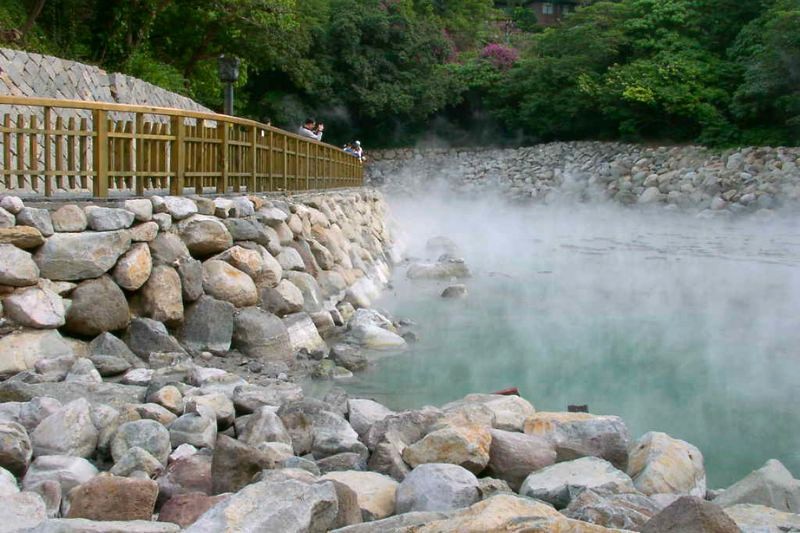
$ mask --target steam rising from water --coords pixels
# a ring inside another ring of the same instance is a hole
[[[514,385],[540,410],[566,410],[566,405],[588,403],[592,413],[622,415],[635,439],[648,430],[660,430],[697,445],[704,452],[711,486],[726,486],[775,456],[800,475],[800,410],[800,234],[796,215],[705,221],[691,215],[653,210],[642,212],[610,206],[511,206],[498,199],[460,200],[443,193],[412,198],[388,198],[409,256],[425,257],[425,240],[436,235],[447,235],[459,245],[474,277],[466,282],[470,294],[466,300],[447,301],[438,297],[448,283],[405,280],[403,267],[397,267],[394,288],[378,304],[393,314],[418,321],[421,340],[409,353],[386,359],[349,386],[351,393],[380,400],[397,409],[443,403],[472,392],[489,392]]]

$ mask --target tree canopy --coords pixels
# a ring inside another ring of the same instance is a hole
[[[307,115],[327,123],[328,140],[339,142],[368,137],[370,146],[408,145],[434,135],[449,143],[509,143],[580,139],[614,139],[704,143],[712,145],[800,143],[800,0],[599,0],[583,3],[554,27],[543,28],[526,1],[450,0],[7,0],[0,9],[0,43],[97,64],[107,69],[125,72],[190,97],[218,110],[222,99],[216,61],[220,54],[234,54],[242,59],[241,78],[237,85],[237,113],[293,129]]]

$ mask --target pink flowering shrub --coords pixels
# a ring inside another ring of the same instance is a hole
[[[487,60],[496,68],[500,70],[506,70],[512,67],[519,57],[517,50],[513,48],[496,43],[490,43],[485,46],[480,53],[480,58]]]

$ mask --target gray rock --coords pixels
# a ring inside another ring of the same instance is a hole
[[[47,518],[45,504],[41,497],[37,494],[32,492],[22,492],[12,495],[0,496],[0,524],[4,531],[26,531],[39,525]]]
[[[217,423],[220,429],[226,429],[234,424],[236,414],[233,402],[225,393],[221,392],[209,393],[201,390],[202,394],[192,394],[199,391],[188,391],[185,400],[185,413],[198,413],[213,417]]]
[[[771,459],[761,468],[752,472],[746,477],[727,488],[721,495],[714,499],[714,503],[724,507],[740,504],[759,504],[785,512],[800,514],[800,481],[794,479],[792,475],[784,465],[775,459]]]
[[[31,254],[11,244],[0,244],[0,285],[5,285],[17,287],[36,285],[39,278],[39,268],[33,260]]]
[[[137,447],[133,447],[128,449],[109,471],[112,475],[125,477],[129,476],[135,472],[144,472],[151,478],[157,476],[164,468],[163,464],[144,449]]]
[[[292,439],[279,416],[275,413],[273,408],[267,407],[261,407],[251,415],[241,431],[237,431],[239,440],[251,446],[256,446],[263,442],[279,442],[292,446]]]
[[[284,405],[278,413],[292,437],[292,441],[298,454],[305,448],[302,437],[298,440],[294,438],[310,425],[311,439],[310,450],[316,459],[318,459],[345,452],[354,452],[366,457],[368,453],[367,448],[358,440],[358,436],[346,420],[341,416],[333,412],[322,409],[313,409],[309,412],[302,413],[302,403]]]
[[[176,524],[141,520],[121,521],[98,521],[80,518],[64,519],[48,519],[41,523],[35,528],[28,530],[28,533],[178,533],[182,529]]]
[[[67,455],[81,457],[89,457],[94,453],[98,440],[98,433],[91,419],[90,405],[87,400],[81,398],[68,403],[63,408],[44,419],[30,435],[34,453],[37,457],[44,455]]]
[[[165,213],[155,213],[151,219],[156,223],[158,227],[160,232],[165,232],[171,229],[172,225],[172,218],[169,214]]]
[[[227,500],[217,504],[184,531],[191,533],[213,531],[234,530],[245,533],[271,530],[285,532],[307,532],[312,533],[328,531],[337,519],[338,509],[336,490],[332,482],[309,484],[293,480],[280,482],[264,481],[248,486]]]
[[[183,299],[185,303],[197,301],[203,293],[203,270],[201,262],[190,257],[183,257],[178,262],[176,267],[181,280],[181,284]]]
[[[0,208],[0,228],[11,228],[16,225],[16,221],[14,215],[9,212],[1,207]]]
[[[123,292],[113,281],[109,276],[102,276],[98,278],[82,282],[71,294],[72,303],[67,312],[65,330],[81,335],[94,336],[104,332],[120,330],[126,328],[130,322],[130,314],[127,301]]]
[[[414,528],[423,526],[429,523],[448,518],[451,513],[437,512],[412,512],[397,515],[377,521],[362,523],[336,529],[331,531],[331,533],[354,533],[399,532],[413,531]]]
[[[118,258],[129,249],[131,242],[129,232],[124,231],[69,233],[61,233],[51,236],[35,254],[34,259],[39,267],[41,276],[52,280],[69,281],[97,278],[114,267]]]
[[[179,336],[186,347],[192,350],[201,351],[208,351],[222,353],[230,350],[233,335],[234,315],[235,307],[228,302],[217,300],[209,296],[201,296],[197,301],[187,307],[182,327]]]
[[[111,356],[118,357],[125,360],[133,367],[138,367],[143,365],[143,361],[132,352],[122,340],[110,333],[104,332],[93,339],[89,345],[89,352],[91,357],[96,356]]]
[[[98,383],[102,383],[102,378],[90,360],[86,358],[78,358],[72,366],[65,378],[65,382],[73,382],[87,384]]]
[[[189,250],[180,238],[175,234],[161,232],[153,241],[148,243],[150,249],[152,260],[154,266],[164,265],[173,266],[185,258],[190,257]]]
[[[30,287],[17,291],[3,300],[3,306],[5,315],[20,325],[40,329],[51,329],[60,327],[65,324],[65,310],[61,297],[49,290],[36,287]]]
[[[338,365],[352,372],[360,371],[366,369],[369,362],[367,358],[357,346],[341,343],[335,345],[331,348],[330,355],[331,359]]]
[[[169,432],[171,443],[173,448],[183,444],[189,444],[199,448],[213,448],[216,442],[217,430],[216,419],[196,413],[189,413],[181,416],[169,425]]]
[[[379,520],[395,514],[395,500],[398,482],[389,477],[378,473],[370,472],[344,471],[326,474],[322,479],[326,481],[332,481],[343,484],[356,493],[358,505],[362,516],[365,521]]]
[[[129,449],[136,447],[145,450],[165,466],[172,448],[170,442],[170,432],[161,424],[152,420],[136,420],[120,425],[111,445],[111,453],[115,462],[119,462]]]
[[[21,477],[27,469],[32,457],[32,445],[27,432],[23,426],[15,422],[0,422],[0,466],[16,476]]]
[[[148,199],[129,199],[124,202],[124,208],[133,213],[136,221],[141,222],[146,222],[152,220],[153,210],[152,202]]]
[[[524,428],[525,433],[541,436],[551,441],[555,446],[559,461],[567,461],[580,457],[593,456],[605,459],[621,470],[627,469],[630,438],[628,430],[621,418],[614,416],[600,416],[587,413],[560,413],[538,412],[527,419]]]
[[[724,509],[725,514],[732,518],[743,533],[780,533],[800,531],[800,515],[791,513],[781,512],[775,509],[761,505],[745,504],[738,504]]]
[[[608,494],[587,489],[581,491],[573,497],[568,507],[562,513],[569,518],[598,525],[609,528],[618,528],[628,530],[639,531],[643,525],[661,510],[660,506],[654,501],[648,497],[638,493]]]
[[[311,317],[306,312],[302,312],[285,316],[282,320],[288,333],[292,351],[297,352],[301,350],[305,350],[309,353],[322,352],[327,352],[327,345],[320,335]]]
[[[25,207],[16,214],[16,221],[18,225],[28,226],[33,227],[40,231],[43,236],[48,237],[55,233],[49,211],[45,209]]]
[[[11,195],[4,195],[0,200],[0,207],[4,209],[13,214],[19,213],[24,207],[24,203],[19,197]]]
[[[288,330],[281,320],[272,314],[254,307],[241,309],[234,319],[233,346],[250,357],[267,360],[278,361],[288,361],[292,359],[293,353]]]
[[[568,506],[572,497],[579,489],[591,489],[604,490],[614,494],[635,492],[632,480],[625,473],[618,470],[609,462],[595,457],[587,457],[570,461],[556,464],[532,473],[526,478],[520,490],[520,495],[544,501],[554,505],[558,510]]]
[[[134,220],[134,213],[125,209],[90,206],[85,209],[87,221],[90,228],[95,231],[111,231],[129,228]]]
[[[305,271],[305,265],[298,251],[291,247],[284,247],[277,257],[279,263],[286,275],[288,272],[293,270],[298,271]]]
[[[164,324],[147,318],[134,318],[131,322],[125,335],[125,342],[131,350],[134,353],[145,360],[149,360],[151,353],[166,352],[170,352],[185,353],[185,351],[177,341],[168,332]]]
[[[421,279],[440,280],[461,279],[471,277],[470,271],[463,261],[445,261],[434,263],[415,263],[409,266],[406,275],[409,279]]]
[[[349,422],[360,438],[364,437],[372,426],[378,422],[395,413],[381,404],[372,400],[366,399],[351,399],[348,401],[349,415]]]
[[[284,277],[297,287],[301,292],[303,296],[303,310],[309,313],[317,312],[323,310],[323,299],[322,292],[316,280],[310,274],[303,272],[284,271]]]
[[[31,490],[37,485],[46,481],[53,480],[59,483],[62,493],[66,494],[73,488],[85,482],[99,474],[97,468],[84,458],[69,456],[40,456],[33,461],[27,471],[22,481],[22,490]]]
[[[429,463],[417,467],[409,473],[397,488],[396,503],[398,513],[429,511],[445,511],[468,507],[480,499],[478,488],[478,480],[472,473],[457,465]]]
[[[265,287],[261,289],[260,294],[259,306],[266,310],[278,316],[284,316],[292,313],[296,313],[303,310],[303,294],[294,284],[285,279],[280,281],[276,287]]]
[[[29,401],[39,397],[50,396],[64,403],[84,398],[93,405],[106,404],[116,408],[129,403],[143,403],[145,394],[146,388],[112,383],[98,383],[92,384],[63,382],[59,383],[45,383],[29,384],[18,381],[8,381],[0,383],[0,401]]]
[[[552,444],[543,438],[519,433],[493,429],[491,433],[492,437],[489,462],[487,466],[489,475],[506,481],[512,489],[518,490],[529,474],[555,463],[556,453]]]
[[[89,357],[94,365],[101,377],[108,377],[122,374],[131,368],[133,366],[125,359],[120,357],[107,355],[97,355]]]
[[[444,405],[441,409],[448,411],[461,408],[466,405],[481,405],[493,413],[494,417],[493,427],[497,429],[516,432],[523,431],[526,420],[537,412],[532,404],[519,396],[512,396],[489,394],[469,394],[461,400]]]
[[[82,232],[87,228],[88,222],[84,211],[76,205],[70,204],[61,207],[51,214],[51,221],[56,232]]]
[[[352,452],[344,452],[317,460],[316,464],[320,473],[325,474],[332,472],[347,471],[367,471],[367,463],[363,455]]]
[[[441,294],[441,297],[447,299],[456,299],[465,298],[468,294],[466,286],[462,284],[457,284],[446,287]]]
[[[250,384],[235,388],[233,399],[237,411],[243,413],[251,413],[263,406],[268,406],[279,407],[285,403],[302,400],[303,396],[302,386],[286,381],[273,380],[266,386],[250,385]]]
[[[157,197],[151,197],[151,201],[155,212],[158,213],[166,212],[175,220],[181,220],[197,213],[197,205],[191,199],[178,196],[168,196],[163,198]]]
[[[654,516],[639,529],[643,533],[740,533],[740,529],[732,519],[717,505],[697,497],[683,496]]]
[[[250,483],[255,475],[265,469],[275,468],[276,464],[270,455],[244,443],[223,435],[218,435],[211,466],[211,477],[213,485],[213,494],[219,494],[229,492],[237,492]]]
[[[157,223],[153,221],[141,223],[130,228],[128,231],[131,238],[132,242],[139,242],[148,243],[153,241],[157,236],[159,231],[159,227]]]
[[[194,215],[179,223],[177,228],[181,238],[193,256],[203,258],[223,251],[233,246],[233,239],[225,226],[219,219],[203,215]]]

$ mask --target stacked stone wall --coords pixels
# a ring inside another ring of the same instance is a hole
[[[518,201],[543,202],[569,201],[659,205],[690,210],[725,213],[752,212],[796,204],[800,198],[800,148],[751,147],[724,151],[715,151],[696,146],[653,147],[620,143],[573,142],[569,143],[552,143],[514,149],[402,149],[371,152],[367,173],[367,181],[393,193],[415,194],[439,187],[466,194],[498,193]]]

